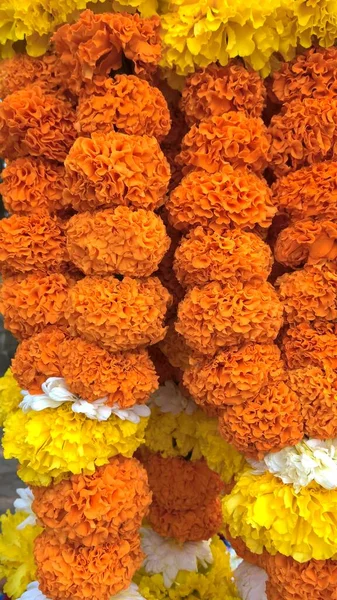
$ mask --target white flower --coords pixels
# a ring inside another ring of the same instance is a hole
[[[244,560],[234,572],[234,578],[240,597],[244,600],[267,600],[266,591],[266,583],[268,579],[267,573],[262,569],[245,561]]]
[[[270,472],[282,480],[283,483],[293,485],[296,492],[313,482],[315,482],[324,488],[329,490],[337,488],[337,439],[325,441],[312,439],[302,441],[294,447],[288,447],[278,452],[267,454],[264,458],[264,470]]]
[[[165,587],[170,587],[175,580],[179,571],[184,570],[197,573],[199,565],[204,568],[213,563],[213,557],[210,546],[211,540],[198,542],[190,542],[180,543],[171,538],[163,538],[149,528],[141,528],[142,544],[142,548],[146,556],[143,566],[147,574],[155,574],[162,573]]]
[[[143,596],[139,593],[137,584],[132,583],[131,584],[128,589],[123,591],[112,597],[111,596],[111,600],[145,600]]]
[[[56,408],[65,402],[72,402],[72,412],[85,414],[86,417],[93,420],[105,421],[113,414],[122,420],[127,420],[138,425],[142,416],[147,418],[150,414],[150,407],[143,405],[136,405],[127,409],[121,409],[116,403],[113,407],[106,405],[107,397],[100,398],[91,403],[78,397],[69,390],[63,377],[50,377],[41,385],[44,394],[36,395],[32,395],[27,391],[21,391],[24,398],[20,404],[20,408],[25,412],[32,410],[39,411],[49,408]]]
[[[179,388],[173,381],[166,381],[164,385],[159,387],[157,391],[152,394],[151,399],[151,403],[158,407],[162,413],[168,413],[177,414],[184,412],[189,415],[193,414],[197,408],[195,404],[191,399],[184,397]]]
[[[40,591],[38,581],[34,581],[28,585],[26,590],[21,596],[18,600],[48,600],[44,594]]]
[[[230,561],[230,566],[232,571],[235,571],[242,562],[242,559],[236,554],[235,550],[232,547],[228,548],[228,549]]]
[[[18,530],[24,529],[27,525],[36,525],[36,517],[32,509],[32,504],[34,497],[32,490],[29,488],[18,488],[16,491],[19,497],[14,502],[15,511],[22,511],[27,513],[27,518],[17,526]]]

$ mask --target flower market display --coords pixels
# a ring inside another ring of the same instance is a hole
[[[266,2],[163,0],[26,1],[23,6],[8,0],[0,8],[0,157],[5,161],[0,190],[7,217],[0,221],[0,307],[6,329],[19,341],[11,366],[0,379],[0,421],[4,459],[17,459],[19,476],[26,487],[19,488],[13,509],[0,516],[0,590],[12,600],[337,600],[337,82],[337,5],[335,0],[270,0]]]

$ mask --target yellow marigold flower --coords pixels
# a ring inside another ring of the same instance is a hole
[[[0,516],[1,533],[0,534],[0,579],[6,579],[4,590],[8,597],[15,599],[19,598],[26,589],[27,585],[35,579],[35,566],[33,550],[33,543],[35,538],[42,532],[42,528],[36,525],[26,525],[21,531],[16,527],[25,520],[27,516],[25,512],[19,511],[14,514],[8,512]]]
[[[292,485],[286,485],[279,479],[267,472],[262,475],[255,475],[248,469],[239,478],[231,493],[223,498],[223,517],[232,537],[240,537],[252,552],[260,555],[265,548],[272,556],[278,552],[287,556],[291,556],[300,563],[315,559],[320,560],[337,559],[336,534],[337,489],[327,490],[315,484],[307,486],[296,493]]]
[[[13,410],[17,409],[18,405],[22,399],[20,388],[17,383],[13,376],[11,369],[8,369],[3,377],[0,378],[0,426],[2,427],[5,419]]]
[[[211,549],[213,557],[213,563],[206,570],[202,569],[198,572],[179,571],[175,581],[170,588],[165,588],[162,574],[150,575],[146,575],[143,570],[139,571],[136,575],[135,580],[139,587],[139,593],[147,600],[193,600],[198,597],[204,600],[239,600],[239,595],[233,582],[232,577],[229,559],[229,554],[223,542],[217,536],[212,539],[211,545]]]
[[[205,415],[198,410],[191,415],[184,412],[176,414],[169,412],[163,414],[158,407],[154,406],[151,409],[151,415],[145,433],[145,445],[153,452],[160,452],[164,457],[185,456],[190,455],[193,461],[198,459],[202,456],[197,435],[197,424],[199,419]]]
[[[31,411],[26,414],[19,410],[9,415],[5,422],[4,429],[3,445],[5,458],[16,458],[20,464],[18,472],[19,477],[28,484],[47,486],[54,480],[59,481],[73,473],[94,473],[95,467],[106,464],[110,458],[118,454],[131,457],[140,444],[144,442],[144,432],[147,422],[147,418],[142,418],[139,424],[124,421],[113,415],[106,421],[89,420],[85,415],[74,413],[67,402],[56,409],[46,409],[40,412]]]
[[[112,0],[112,8],[114,12],[122,12],[124,11],[133,13],[138,11],[142,17],[150,17],[157,13],[158,7],[158,0]],[[111,5],[110,8],[111,11]]]

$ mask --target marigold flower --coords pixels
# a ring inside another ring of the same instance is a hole
[[[277,451],[287,446],[296,445],[303,437],[303,425],[301,415],[301,406],[299,398],[284,381],[273,383],[262,388],[258,395],[244,403],[228,406],[219,417],[220,433],[228,443],[233,444],[238,451],[251,458],[263,458],[264,454]]]
[[[263,179],[243,168],[234,169],[230,164],[224,164],[216,173],[212,174],[199,170],[190,172],[172,192],[166,206],[168,210],[171,223],[178,229],[185,231],[198,225],[222,231],[224,227],[231,228],[236,227],[253,229],[257,224],[264,228],[269,227],[276,212],[276,208],[273,204],[269,187]]]
[[[285,370],[278,347],[274,344],[262,344],[248,343],[236,349],[219,351],[214,358],[205,357],[191,358],[190,365],[184,373],[183,381],[192,397],[198,405],[222,408],[232,404],[242,404],[258,395],[263,387],[276,381],[284,378]]]
[[[192,349],[204,354],[213,355],[216,351],[225,346],[234,346],[247,341],[266,343],[273,341],[276,337],[283,321],[283,308],[273,287],[265,281],[257,288],[249,283],[245,284],[240,283],[225,287],[218,282],[212,282],[200,288],[196,287],[191,289],[180,304],[178,310],[178,318],[176,324],[176,330],[185,337],[186,342]]]
[[[186,119],[189,125],[213,116],[221,116],[225,113],[232,111],[243,111],[247,116],[260,117],[265,103],[266,92],[263,82],[258,73],[246,68],[243,64],[235,60],[224,67],[214,63],[203,69],[199,69],[187,77],[182,94],[181,107],[185,114]]]
[[[272,186],[274,201],[280,212],[284,213],[294,220],[309,218],[328,219],[337,219],[337,162],[327,161],[305,167],[278,179]]]
[[[209,501],[208,503],[197,510],[167,510],[161,506],[155,501],[151,504],[148,520],[152,528],[160,535],[164,537],[171,537],[180,542],[206,540],[213,536],[221,529],[222,522],[221,505],[220,500],[218,497]]]
[[[1,155],[9,159],[14,159],[29,154],[33,156],[42,156],[47,159],[63,162],[76,136],[76,132],[74,128],[75,113],[70,103],[51,94],[46,92],[40,86],[30,86],[7,96],[0,104],[0,149]]]
[[[158,344],[162,352],[173,366],[183,371],[188,368],[190,361],[190,356],[192,355],[192,351],[187,345],[183,336],[178,333],[175,328],[174,322],[171,322],[168,327],[165,337]]]
[[[337,357],[335,351],[337,340],[337,328],[336,324],[325,321],[316,320],[310,323],[304,322],[288,328],[285,334],[282,338],[282,349],[289,369],[295,369],[310,366],[316,366],[322,368],[326,365],[332,369],[337,370]]]
[[[4,265],[14,271],[23,272],[27,272],[35,270],[57,270],[66,259],[66,249],[64,232],[58,220],[48,215],[48,213],[43,212],[26,216],[15,214],[6,219],[2,219],[0,223],[0,269]]]
[[[5,316],[4,323],[6,328],[18,339],[24,339],[40,331],[49,325],[64,325],[64,312],[70,286],[73,282],[70,278],[60,273],[47,274],[39,272],[35,272],[26,276],[19,275],[7,278],[3,282],[0,293],[0,310]]]
[[[147,453],[144,458],[143,462],[147,472],[150,487],[153,494],[153,502],[168,511],[202,510],[207,504],[218,496],[222,490],[222,484],[220,478],[217,474],[210,470],[206,463],[203,459],[191,462],[179,457],[164,458],[159,454]]]
[[[84,400],[92,402],[100,398],[107,397],[106,404],[111,406],[118,404],[120,408],[128,408],[136,404],[143,404],[147,402],[150,396],[158,387],[158,380],[153,363],[144,349],[113,354],[102,348],[79,338],[66,338],[60,344],[58,350],[58,357],[61,374],[70,390]]]
[[[13,358],[11,367],[14,377],[22,389],[27,390],[32,394],[41,394],[41,385],[50,377],[60,377],[61,373],[59,361],[59,353],[60,347],[65,337],[64,331],[54,326],[50,326],[45,328],[40,332],[25,340],[20,343]]]
[[[210,419],[200,411],[191,415],[184,412],[180,412],[176,414],[169,412],[161,412],[159,408],[155,406],[151,408],[151,415],[145,433],[145,445],[153,452],[158,452],[164,457],[182,456],[196,460],[202,457],[197,431],[197,423],[199,419]]]
[[[182,141],[182,150],[177,157],[178,164],[186,165],[190,168],[197,167],[211,173],[215,173],[228,161],[234,168],[248,166],[255,172],[261,173],[267,165],[270,142],[271,138],[261,118],[248,117],[242,112],[235,112],[231,111],[221,116],[211,117],[202,121],[198,124],[193,125]]]
[[[319,99],[328,96],[332,98],[337,96],[337,86],[336,82],[337,64],[337,51],[336,47],[324,48],[314,46],[302,54],[297,55],[292,61],[282,63],[280,70],[273,73],[272,78],[272,91],[274,95],[280,103],[289,102],[295,99],[303,100],[305,98],[315,98]]]
[[[12,368],[9,368],[1,378],[0,376],[0,427],[3,427],[4,422],[6,418],[11,412],[17,408],[22,398],[20,390],[15,378],[14,379]]]
[[[63,479],[69,478],[71,474],[93,474],[96,468],[107,463],[110,458],[119,454],[130,457],[144,441],[144,432],[148,419],[141,418],[140,423],[136,424],[113,415],[106,421],[89,420],[84,414],[74,413],[69,403],[64,403],[56,409],[45,409],[41,412],[33,411],[25,413],[21,410],[17,410],[9,415],[6,420],[3,440],[4,456],[8,458],[16,458],[20,464],[18,475],[26,483],[39,486],[47,486],[54,481],[58,482]]]
[[[11,213],[19,212],[22,213],[31,213],[46,209],[50,214],[62,209],[64,204],[62,198],[64,186],[64,166],[55,162],[49,161],[42,158],[22,157],[10,162],[1,173],[2,182],[0,185],[0,191],[6,209]]]
[[[281,232],[278,236],[274,250],[275,258],[278,262],[290,267],[295,268],[304,264],[315,264],[335,260],[337,256],[337,225],[331,221],[322,220],[317,222],[310,219],[305,219],[294,223]]]
[[[164,337],[166,330],[163,323],[167,307],[170,302],[170,295],[157,278],[153,277],[143,281],[125,277],[122,282],[110,275],[104,278],[96,277],[86,277],[75,285],[70,292],[65,314],[70,326],[72,334],[80,335],[90,342],[95,342],[113,352],[124,350],[130,350],[138,347],[156,343]]]
[[[295,324],[304,321],[311,321],[321,318],[328,320],[333,320],[337,318],[337,273],[329,264],[322,267],[307,265],[301,270],[284,274],[276,280],[275,285],[278,289],[280,299],[283,303],[285,318],[289,324]]]
[[[285,106],[281,113],[272,117],[269,129],[272,138],[269,155],[270,165],[276,176],[281,176],[302,167],[326,160],[335,160],[337,156],[335,148],[337,140],[337,101],[328,97],[320,98],[309,98],[302,101],[294,100]]]
[[[230,282],[234,284],[238,281],[256,283],[266,281],[270,273],[273,260],[270,248],[257,235],[237,229],[230,231],[223,230],[222,232],[196,227],[182,241],[175,253],[174,268],[177,278],[183,286],[187,287],[195,285],[202,285],[211,281],[218,281],[224,284]]]
[[[34,555],[37,567],[37,577],[40,589],[45,596],[49,598],[70,600],[81,600],[85,597],[90,597],[94,600],[106,600],[129,586],[136,570],[140,567],[143,559],[143,554],[140,547],[140,539],[137,534],[131,539],[89,547],[83,546],[76,548],[71,544],[60,541],[58,537],[45,531],[36,538]]]
[[[55,91],[61,86],[61,75],[58,68],[59,60],[56,55],[51,53],[37,58],[24,54],[16,54],[12,57],[1,61],[0,66],[0,97],[2,100],[8,95],[33,84],[36,84],[48,91]]]
[[[170,245],[170,239],[166,233],[165,227],[160,217],[151,211],[140,209],[135,211],[126,206],[119,206],[113,209],[98,211],[93,214],[87,212],[72,216],[68,224],[66,232],[68,253],[71,261],[87,275],[97,274],[102,275],[113,273],[138,277],[148,277],[155,271]]]
[[[32,507],[39,520],[49,533],[53,532],[61,544],[68,542],[76,545],[95,546],[106,543],[133,539],[141,525],[143,518],[146,514],[151,501],[151,495],[145,469],[135,458],[125,458],[119,455],[111,459],[108,464],[97,468],[92,475],[72,475],[69,479],[47,487],[33,487],[34,500]]]
[[[95,14],[89,10],[85,10],[74,24],[65,24],[56,31],[52,38],[56,52],[63,64],[68,87],[75,92],[79,92],[82,82],[91,81],[93,77],[99,75],[108,76],[112,70],[119,70],[123,64],[123,57],[133,62],[136,75],[154,72],[161,56],[161,47],[159,33],[160,19],[156,16],[143,20],[138,14],[116,13]]]
[[[168,134],[171,124],[170,113],[165,98],[159,89],[151,86],[148,82],[132,75],[116,75],[113,79],[109,78],[105,80],[105,84],[101,88],[99,94],[81,97],[78,106],[76,128],[81,135],[87,135],[98,131],[107,133],[115,129],[125,134],[146,135],[153,136],[160,140]]]
[[[66,173],[64,199],[77,211],[94,210],[119,205],[123,205],[153,210],[163,204],[170,176],[169,166],[155,138],[146,136],[133,136],[112,132],[108,134],[93,134],[90,139],[82,137],[78,138],[72,147],[65,162]]]

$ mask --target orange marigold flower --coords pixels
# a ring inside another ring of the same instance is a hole
[[[96,274],[101,275],[113,273],[138,277],[148,277],[158,268],[159,263],[170,246],[170,239],[166,233],[164,224],[160,217],[153,212],[141,209],[135,211],[126,206],[119,206],[114,209],[99,211],[92,214],[87,212],[75,215],[69,221],[66,232],[68,253],[71,261],[87,275]]]
[[[299,100],[295,100],[284,106],[281,113],[272,117],[269,132],[272,138],[269,155],[270,165],[276,176],[281,176],[302,167],[326,160],[335,160],[337,156],[336,148],[337,138],[337,101],[328,97]]]
[[[294,220],[309,218],[316,218],[337,219],[337,162],[325,161],[325,162],[314,164],[280,178],[273,184],[272,188],[275,205],[277,205],[280,212],[284,213]]]
[[[337,370],[337,356],[336,352],[337,342],[337,324],[325,321],[316,320],[310,323],[304,322],[288,328],[282,339],[282,348],[288,368],[295,369],[307,366],[316,366],[322,368],[326,365],[332,369]]]
[[[278,553],[274,556],[264,552],[262,556],[262,560],[263,568],[268,572],[267,593],[267,599],[272,600],[335,600],[337,597],[336,593],[337,573],[337,561],[331,560],[312,560],[302,563],[295,560],[291,557]]]
[[[303,321],[311,321],[321,318],[328,320],[332,320],[337,319],[337,271],[329,265],[325,265],[322,267],[307,265],[301,270],[284,274],[276,280],[275,285],[278,289],[280,299],[283,303],[285,318],[289,324],[296,323]]]
[[[171,194],[166,206],[173,226],[180,230],[186,231],[198,225],[221,230],[226,227],[254,228],[257,224],[264,228],[269,227],[276,212],[276,208],[273,204],[269,187],[263,179],[243,168],[235,169],[229,164],[225,164],[217,173],[211,174],[201,170],[193,171],[186,176]]]
[[[257,396],[243,403],[226,407],[219,419],[219,430],[224,439],[247,457],[260,460],[266,453],[279,451],[287,446],[296,445],[303,437],[303,424],[301,414],[301,405],[299,397],[293,392],[285,382],[281,381],[264,387]]]
[[[42,158],[25,157],[21,157],[9,163],[1,173],[2,182],[0,185],[0,192],[6,209],[11,213],[19,212],[24,213],[30,213],[44,210],[53,213],[63,208],[64,170],[64,166],[55,162],[48,161]]]
[[[75,545],[97,546],[101,544],[133,539],[141,525],[142,520],[147,513],[151,500],[151,495],[146,471],[139,461],[134,458],[127,458],[120,456],[116,456],[106,465],[98,467],[92,475],[73,475],[69,478],[57,484],[53,484],[47,487],[33,487],[34,501],[32,507],[39,520],[48,532],[54,532],[60,543],[71,543]]]
[[[134,136],[112,132],[108,134],[93,134],[91,138],[80,137],[76,140],[69,153],[65,162],[66,173],[64,198],[76,211],[95,210],[99,208],[107,208],[112,206],[123,205],[153,210],[163,204],[170,177],[169,165],[160,148],[156,138],[145,136]]]
[[[254,171],[260,174],[267,165],[270,142],[270,135],[261,118],[248,117],[242,112],[229,112],[221,116],[211,117],[202,121],[198,124],[193,125],[182,141],[182,150],[177,158],[178,164],[186,165],[190,168],[197,167],[205,170],[210,173],[216,173],[225,163],[229,162],[235,167],[249,166]]]
[[[195,401],[198,405],[222,408],[232,404],[241,404],[255,397],[263,387],[277,380],[283,379],[285,374],[284,364],[280,357],[280,351],[275,344],[259,344],[252,343],[230,350],[219,351],[214,358],[205,357],[191,358],[189,368],[185,371],[183,379],[184,384]]]
[[[258,288],[248,283],[246,284],[229,285],[225,287],[218,282],[212,282],[200,288],[196,287],[191,289],[180,304],[178,310],[177,331],[184,336],[187,344],[200,353],[212,355],[222,347],[238,345],[246,341],[253,341],[261,343],[267,343],[273,341],[276,337],[283,321],[283,307],[274,288],[268,282],[263,282]]]
[[[179,457],[164,458],[159,454],[149,453],[145,456],[144,464],[148,475],[149,484],[153,494],[153,502],[166,511],[184,511],[192,510],[201,511],[210,502],[217,498],[223,487],[220,476],[210,469],[204,459],[193,461],[187,461],[183,458]]]
[[[42,332],[36,334],[20,343],[17,349],[11,365],[13,375],[22,389],[28,390],[32,394],[41,394],[41,385],[50,377],[60,377],[61,373],[59,361],[59,352],[61,344],[65,337],[63,331],[53,325],[45,328]]]
[[[233,60],[226,66],[221,66],[214,63],[203,69],[199,69],[187,77],[182,94],[181,106],[188,123],[192,124],[212,116],[220,116],[230,111],[243,111],[250,117],[260,117],[264,108],[266,92],[263,82],[259,74],[247,68],[239,61]]]
[[[71,391],[83,399],[92,402],[100,398],[107,397],[106,404],[111,406],[118,404],[122,409],[147,402],[150,396],[158,387],[158,380],[154,366],[147,353],[144,349],[120,353],[111,354],[103,348],[79,338],[66,338],[60,345],[58,351],[58,357],[61,373]]]
[[[59,68],[59,58],[54,54],[46,54],[37,58],[24,54],[15,54],[13,57],[0,61],[0,97],[2,100],[8,95],[33,84],[36,84],[49,91],[53,91],[60,87],[61,83],[61,74]]]
[[[319,99],[328,96],[332,98],[337,96],[337,49],[334,47],[327,48],[313,47],[303,53],[296,56],[292,61],[283,63],[280,70],[273,73],[272,78],[272,91],[274,95],[280,103],[289,102],[295,99],[303,100],[305,98],[315,98]]]
[[[70,291],[65,313],[73,334],[81,336],[91,342],[95,342],[113,352],[134,349],[138,347],[156,343],[164,337],[166,330],[163,324],[167,307],[170,302],[170,295],[157,278],[153,277],[143,281],[126,277],[121,281],[112,276],[103,278],[97,277],[86,277],[78,282]]]
[[[66,259],[66,242],[64,233],[59,221],[47,213],[43,212],[25,216],[16,214],[0,221],[0,269],[5,265],[13,271],[23,272],[27,272],[35,270],[57,270]]]
[[[290,267],[295,268],[304,264],[315,264],[327,261],[334,261],[337,257],[337,224],[325,220],[316,222],[310,219],[305,219],[294,223],[282,231],[278,236],[274,250],[275,258],[278,262]]]
[[[93,600],[106,600],[129,586],[136,570],[140,567],[144,556],[141,550],[139,536],[135,535],[133,539],[87,547],[83,546],[76,548],[73,544],[61,542],[57,536],[45,531],[36,538],[34,555],[37,567],[37,578],[41,592],[46,596],[55,600],[82,600],[89,597]]]
[[[115,13],[94,14],[91,10],[85,10],[74,24],[65,24],[56,31],[52,37],[56,52],[64,66],[68,88],[79,93],[82,82],[91,81],[94,76],[107,76],[113,71],[118,70],[123,66],[123,57],[133,62],[135,73],[146,76],[154,72],[161,57],[161,46],[159,32],[160,21],[157,15],[145,20],[137,14]]]
[[[64,314],[70,286],[74,282],[69,277],[59,273],[48,274],[39,272],[35,272],[26,276],[20,275],[8,278],[3,282],[0,293],[0,312],[5,315],[4,325],[17,339],[23,339],[41,331],[49,325],[65,325]]]
[[[182,241],[175,253],[174,268],[177,278],[183,286],[187,287],[195,285],[202,285],[211,281],[218,281],[226,284],[230,282],[236,283],[238,281],[256,283],[267,280],[271,270],[273,260],[271,251],[268,245],[256,235],[239,229],[218,231],[196,227]]]
[[[174,322],[171,322],[168,327],[166,334],[162,341],[160,341],[158,345],[160,349],[167,358],[171,365],[183,371],[188,368],[192,354],[191,348],[188,347],[183,336],[176,331]]]
[[[208,540],[221,530],[222,522],[221,505],[219,497],[208,502],[205,506],[195,510],[173,510],[169,511],[162,507],[156,502],[152,502],[148,519],[151,526],[158,534],[164,537],[171,537],[179,542]]]
[[[98,131],[107,133],[115,129],[127,134],[144,135],[154,136],[160,140],[168,134],[171,125],[170,114],[165,98],[159,89],[151,86],[148,82],[132,75],[118,75],[113,78],[106,79],[104,87],[102,85],[99,94],[81,97],[78,105],[76,129],[84,136]]]
[[[65,158],[76,136],[76,132],[74,128],[75,112],[70,103],[59,98],[54,94],[46,92],[38,86],[30,86],[7,96],[0,104],[0,154],[9,159],[14,159],[28,154],[62,162]]]

